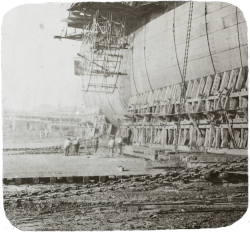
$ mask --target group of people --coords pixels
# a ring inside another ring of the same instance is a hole
[[[77,137],[71,140],[69,136],[65,141],[64,144],[65,157],[66,156],[70,155],[69,154],[69,152],[70,146],[74,146],[76,154],[77,155],[79,155],[80,143],[80,137]],[[95,152],[97,152],[99,145],[99,139],[100,138],[96,137],[94,142],[94,146]],[[87,142],[86,145],[85,144],[87,151],[89,146],[89,145],[87,144],[92,142]],[[91,147],[91,144],[90,145]]]
[[[112,135],[108,143],[108,150],[107,154],[109,155],[110,151],[111,151],[111,156],[113,156],[114,150],[115,148],[117,153],[117,150],[119,150],[119,155],[123,153],[122,150],[123,144],[123,140],[121,136],[120,138],[119,134],[117,137],[113,136]]]
[[[111,136],[109,141],[108,144],[108,150],[107,154],[109,155],[111,150],[111,156],[113,156],[113,152],[118,152],[119,149],[119,155],[123,153],[122,148],[123,150],[123,138],[118,135],[117,137],[113,136]],[[77,155],[79,155],[80,143],[80,137],[77,137],[71,140],[69,136],[65,141],[64,144],[65,157],[69,155],[69,152],[70,146],[74,146],[76,154]],[[99,145],[99,139],[97,136],[94,141],[94,147],[95,153],[97,152]],[[86,148],[88,149],[88,144],[86,144]]]
[[[64,146],[65,156],[68,156],[69,154],[69,150],[71,145],[73,145],[75,147],[76,155],[79,155],[80,143],[80,138],[78,137],[74,138],[76,139],[71,140],[70,137],[66,139],[64,143]]]

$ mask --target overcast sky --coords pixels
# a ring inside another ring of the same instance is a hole
[[[6,99],[2,108],[32,110],[35,104],[36,107],[42,104],[48,104],[57,107],[60,100],[61,106],[75,106],[76,102],[79,107],[83,103],[80,88],[80,78],[74,75],[74,71],[73,58],[80,49],[80,42],[68,40],[60,40],[53,39],[54,35],[60,35],[65,23],[59,22],[63,19],[68,17],[68,13],[66,10],[71,5],[66,4],[53,3],[55,4],[31,4],[18,6],[5,14],[2,26],[2,82],[3,86],[2,95]]]

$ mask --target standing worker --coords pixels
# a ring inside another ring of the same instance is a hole
[[[119,151],[119,155],[123,154],[122,153],[123,140],[122,139],[119,135],[117,139],[117,144]]]
[[[97,152],[99,143],[99,139],[97,135],[95,142],[95,154]]]
[[[69,152],[70,144],[71,143],[70,138],[67,138],[64,143],[65,156],[68,156]]]
[[[108,143],[108,156],[109,154],[110,149],[111,151],[111,156],[113,156],[113,155],[115,144],[114,136],[111,136],[111,138]]]
[[[75,151],[76,151],[76,155],[79,155],[80,143],[80,138],[77,136],[76,140],[74,141]]]

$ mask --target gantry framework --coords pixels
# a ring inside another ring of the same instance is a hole
[[[129,28],[133,23],[131,20],[144,14],[155,7],[162,8],[162,4],[158,2],[133,2],[133,4],[130,2],[108,2],[104,3],[98,2],[83,2],[81,3],[73,3],[69,9],[69,17],[61,21],[67,23],[60,36],[55,36],[55,38],[76,40],[82,42],[80,51],[77,55],[79,56],[80,62],[75,62],[75,73],[79,75],[83,76],[83,91],[113,93],[117,87],[118,76],[122,76],[127,74],[120,71],[124,51],[128,48],[129,45],[126,36],[128,32],[127,27]],[[127,18],[129,15],[130,21],[127,24]],[[72,33],[68,33],[70,29],[74,29]]]

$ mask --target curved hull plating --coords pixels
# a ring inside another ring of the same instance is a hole
[[[122,63],[121,70],[126,72],[128,76],[123,76],[119,77],[118,88],[113,95],[107,97],[103,94],[98,95],[87,93],[85,97],[87,106],[95,104],[102,106],[107,116],[113,124],[117,124],[117,120],[123,117],[126,112],[126,108],[129,100],[129,96],[146,92],[182,82],[183,70],[187,40],[188,22],[191,24],[190,37],[188,51],[187,67],[185,81],[191,80],[235,69],[243,66],[247,66],[248,62],[247,57],[247,27],[245,19],[241,10],[234,6],[227,3],[217,2],[193,2],[192,19],[190,19],[190,2],[164,14],[133,33],[127,38],[131,48],[125,51],[124,58]]]

